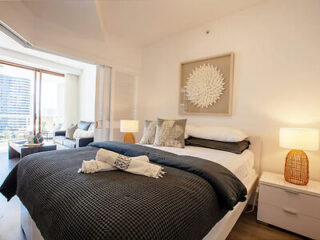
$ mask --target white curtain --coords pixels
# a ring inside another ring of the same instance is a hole
[[[136,119],[136,115],[137,83],[137,79],[135,75],[119,71],[115,71],[112,80],[111,105],[110,130],[110,139],[116,141],[122,141],[124,134],[120,132],[120,120],[132,120]]]
[[[95,134],[95,141],[106,141],[110,139],[110,105],[111,83],[111,73],[112,71],[111,67],[99,65],[97,67],[96,91],[95,102],[95,119],[96,123]]]
[[[79,78],[77,75],[69,74],[65,74],[64,100],[65,104],[64,105],[64,129],[68,128],[70,125],[75,124],[79,121]]]
[[[123,133],[120,133],[120,120],[132,119],[136,119],[136,95],[137,79],[135,75],[130,74],[118,71],[115,71],[109,67],[100,65],[102,66],[97,66],[96,96],[95,113],[96,128],[95,129],[95,141],[117,140],[122,142],[123,138]]]

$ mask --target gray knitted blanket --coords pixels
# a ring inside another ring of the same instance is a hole
[[[115,142],[94,143],[89,147],[73,150],[64,150],[38,153],[30,155],[21,160],[8,176],[0,188],[0,192],[9,199],[16,194],[25,206],[45,239],[194,239],[202,239],[221,218],[240,201],[245,200],[246,188],[232,173],[220,165],[209,161],[188,156],[178,156],[174,154],[142,146]],[[148,155],[150,162],[162,165],[166,173],[164,177],[160,179],[150,178],[121,171],[102,172],[91,174],[81,174],[77,173],[82,161],[94,158],[99,148],[105,148],[127,156]]]

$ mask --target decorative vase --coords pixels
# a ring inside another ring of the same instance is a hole
[[[42,135],[40,134],[42,133],[37,133],[35,137],[34,135],[34,143],[42,143],[43,141],[44,140]]]

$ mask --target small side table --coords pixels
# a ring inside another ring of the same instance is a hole
[[[286,182],[283,175],[269,172],[263,172],[259,182],[260,188],[259,193],[258,214],[257,218],[260,221],[288,230],[313,239],[320,239],[320,182],[314,181],[309,181],[308,185],[304,186],[297,185]]]
[[[40,152],[56,150],[57,148],[58,147],[54,144],[51,144],[45,143],[41,146],[30,147],[28,146],[24,146],[22,145],[26,143],[26,141],[20,141],[16,142],[9,142],[8,145],[8,157],[9,159],[18,158],[22,159],[24,157],[30,154]]]

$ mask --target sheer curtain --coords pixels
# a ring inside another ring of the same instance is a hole
[[[120,120],[132,120],[136,119],[137,92],[137,78],[134,74],[127,73],[120,71],[115,71],[112,80],[111,105],[110,118],[110,139],[116,141],[123,141],[124,133],[120,133]]]
[[[64,107],[64,129],[68,128],[71,124],[76,124],[79,120],[79,96],[80,98],[79,94],[79,78],[77,75],[69,74],[65,74],[65,81],[64,96],[65,100]]]
[[[132,119],[136,119],[136,103],[137,95],[136,97],[137,79],[136,75],[115,70],[107,66],[101,65],[97,67],[96,95],[95,106],[95,119],[96,123],[95,134],[95,141],[103,141],[112,140],[123,141],[123,133],[120,133],[120,120]]]
[[[102,65],[98,65],[97,68],[96,90],[95,107],[95,124],[96,122],[95,131],[95,141],[105,141],[110,140],[110,119],[111,89],[111,84],[112,68],[107,66]]]

